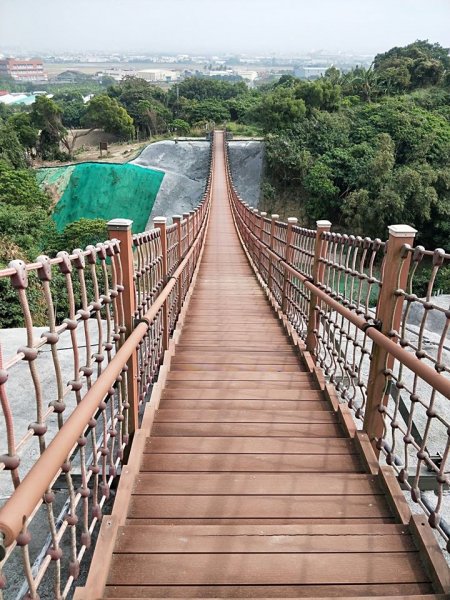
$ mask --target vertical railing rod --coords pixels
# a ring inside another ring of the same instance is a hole
[[[320,220],[316,222],[316,231],[314,255],[312,272],[313,282],[316,285],[323,283],[323,279],[325,267],[321,259],[326,257],[328,243],[321,238],[323,234],[330,231],[331,227],[331,222],[326,220]],[[315,359],[317,352],[317,344],[318,342],[316,334],[319,326],[318,313],[318,300],[316,294],[311,291],[310,296],[309,316],[307,326],[306,347],[311,354]]]
[[[154,227],[160,230],[160,234],[162,257],[162,272],[163,286],[167,285],[168,271],[167,242],[167,217],[156,217],[153,219]],[[163,351],[165,352],[169,346],[169,296],[165,301],[163,307],[163,328],[162,337]]]

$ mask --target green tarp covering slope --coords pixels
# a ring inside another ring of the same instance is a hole
[[[66,167],[48,168],[39,170],[37,176],[40,184],[53,190],[58,196],[62,194],[54,209],[53,218],[59,231],[63,230],[66,225],[82,218],[102,219],[125,218],[133,220],[133,232],[139,232],[144,230],[164,176],[164,172],[140,167],[130,164],[86,163]]]

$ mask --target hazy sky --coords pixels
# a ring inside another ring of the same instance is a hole
[[[69,51],[103,50],[108,51],[187,52],[229,52],[294,53],[320,49],[374,53],[421,39],[439,42],[446,47],[450,46],[450,0],[0,0],[0,47],[15,46],[23,49]]]

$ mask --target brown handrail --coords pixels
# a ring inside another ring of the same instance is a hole
[[[18,487],[0,510],[0,535],[4,538],[3,543],[6,547],[13,543],[22,530],[26,522],[60,470],[62,465],[86,427],[88,422],[94,415],[100,403],[116,380],[132,354],[143,338],[177,282],[195,249],[201,240],[209,218],[209,208],[208,204],[202,225],[188,252],[151,307],[146,313],[103,372],[84,397]]]

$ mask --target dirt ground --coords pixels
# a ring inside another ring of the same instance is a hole
[[[148,141],[141,141],[132,143],[122,142],[112,143],[108,145],[108,152],[103,151],[102,156],[97,146],[87,147],[81,151],[77,152],[73,160],[64,162],[58,161],[42,161],[36,160],[33,164],[34,168],[49,167],[59,167],[84,162],[99,162],[122,163],[128,162],[137,157],[144,148],[148,145]]]

